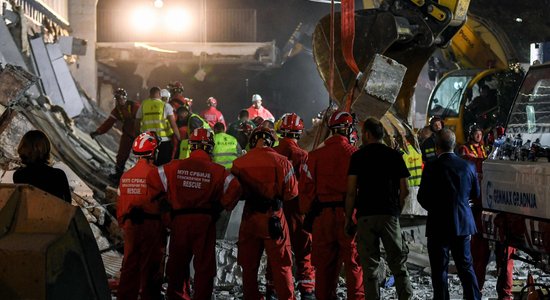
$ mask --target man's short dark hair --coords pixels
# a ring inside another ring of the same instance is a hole
[[[218,122],[214,124],[213,128],[214,132],[218,133],[221,132],[225,132],[225,125],[223,123],[219,122]]]
[[[373,117],[369,118],[364,122],[363,129],[364,132],[367,132],[372,135],[372,137],[376,139],[376,140],[380,140],[383,139],[384,135],[384,129],[382,123],[377,119]]]
[[[155,94],[160,93],[161,89],[159,88],[161,87],[156,86],[152,87],[149,91],[150,97],[154,96]]]
[[[444,152],[449,152],[454,150],[456,143],[456,138],[455,133],[451,130],[447,128],[444,128],[437,133],[436,134],[436,144],[439,149]]]
[[[248,110],[244,109],[242,109],[239,113],[238,118],[240,119],[244,117],[249,117],[249,113]]]

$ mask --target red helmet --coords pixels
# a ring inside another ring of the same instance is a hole
[[[285,113],[281,119],[280,129],[279,127],[280,132],[283,136],[287,136],[295,138],[300,136],[304,128],[303,120],[295,113],[287,113],[286,115]]]
[[[255,128],[250,136],[249,141],[251,148],[255,147],[259,139],[263,139],[268,147],[272,147],[276,139],[276,136],[274,130],[270,128],[261,126],[263,127],[259,127]]]
[[[240,131],[246,134],[247,135],[251,133],[254,129],[253,125],[248,121],[244,121],[239,124],[239,128],[238,131]]]
[[[140,156],[149,156],[153,155],[158,146],[159,142],[158,137],[154,131],[147,131],[140,134],[134,141],[132,148],[134,154]]]
[[[353,119],[352,115],[347,112],[337,111],[331,115],[331,116],[328,123],[329,128],[334,129],[344,128],[348,128],[352,126],[353,124]]]
[[[213,107],[217,106],[217,100],[213,97],[209,97],[207,100],[207,105],[210,106],[215,106]]]
[[[258,116],[251,120],[255,125],[256,127],[260,127],[264,120],[262,117]]]
[[[189,107],[189,108],[191,107],[193,103],[193,99],[189,98],[184,98],[183,103]]]
[[[181,82],[177,81],[176,82],[170,83],[168,86],[169,89],[172,94],[181,93],[179,94],[183,93],[184,89],[183,85]]]
[[[204,128],[196,128],[191,134],[189,138],[189,142],[191,150],[201,149],[209,153],[213,150],[214,144],[214,138],[212,132]]]

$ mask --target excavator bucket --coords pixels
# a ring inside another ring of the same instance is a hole
[[[353,42],[353,52],[356,63],[361,73],[357,74],[349,67],[343,55],[340,23],[341,13],[334,13],[334,60],[333,89],[330,96],[343,108],[351,92],[354,96],[351,105],[352,112],[357,109],[360,122],[367,116],[384,118],[383,123],[388,134],[398,142],[407,139],[411,144],[416,145],[413,133],[407,123],[411,107],[411,101],[418,77],[423,67],[436,48],[447,46],[454,34],[461,28],[465,21],[469,0],[437,1],[396,0],[384,2],[380,8],[354,11],[355,36]],[[330,37],[331,19],[329,14],[320,20],[313,35],[313,52],[318,70],[328,89],[331,76]],[[375,93],[368,85],[376,82],[380,87]],[[382,66],[379,62],[385,62]]]
[[[106,275],[97,245],[88,223],[80,209],[36,188],[26,185],[0,184],[0,299],[110,299],[110,292],[108,288]]]

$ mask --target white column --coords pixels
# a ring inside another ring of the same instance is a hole
[[[92,99],[96,100],[97,96],[97,66],[96,55],[97,29],[97,4],[98,0],[71,0],[69,3],[69,21],[73,36],[87,41],[86,55],[78,57],[76,64],[71,70],[76,81],[81,85],[84,90]]]

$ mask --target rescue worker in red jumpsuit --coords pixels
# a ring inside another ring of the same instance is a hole
[[[481,199],[472,199],[473,203],[472,210],[476,224],[478,233],[472,236],[471,243],[471,249],[473,260],[474,269],[480,290],[482,290],[485,279],[486,269],[490,256],[490,252],[489,241],[482,236],[482,203]],[[496,288],[499,300],[509,300],[513,299],[512,291],[513,283],[513,261],[510,257],[515,253],[515,248],[506,246],[496,241],[495,248],[495,253],[498,275]],[[467,143],[459,148],[459,153],[464,159],[469,160],[475,163],[481,185],[482,175],[482,162],[487,158],[488,150],[482,142],[483,134],[482,129],[474,124],[469,128],[469,139]]]
[[[124,232],[124,259],[122,265],[117,298],[124,300],[128,299],[137,300],[140,293],[140,299],[162,299],[160,294],[162,278],[160,271],[162,257],[163,235],[163,228],[160,217],[159,201],[155,201],[155,196],[159,194],[161,190],[151,185],[147,178],[150,173],[157,173],[157,169],[153,164],[159,142],[155,132],[144,132],[137,137],[133,144],[133,153],[140,157],[135,166],[121,176],[119,190],[119,196],[117,206],[117,219]]]
[[[172,96],[168,103],[173,107],[174,111],[175,111],[180,107],[184,105],[191,107],[192,105],[193,100],[185,97],[183,96],[184,88],[182,83],[177,81],[176,82],[169,84],[168,87]]]
[[[262,299],[258,286],[257,278],[261,257],[265,248],[268,262],[271,267],[276,293],[279,300],[287,300],[294,299],[294,284],[292,276],[292,257],[288,226],[282,208],[282,202],[295,198],[298,194],[298,187],[296,178],[291,164],[287,158],[277,153],[271,148],[275,140],[274,130],[260,126],[254,130],[250,137],[250,143],[251,151],[233,161],[232,172],[239,180],[243,188],[243,198],[246,199],[239,233],[238,250],[238,262],[243,268],[243,291],[245,300],[251,299],[255,300]]]
[[[118,120],[122,123],[122,133],[116,158],[115,173],[109,177],[117,182],[124,171],[126,162],[129,157],[133,142],[137,132],[135,126],[135,117],[136,113],[139,108],[139,104],[132,101],[127,101],[127,93],[123,88],[118,88],[114,93],[116,104],[109,116],[94,132],[90,133],[90,135],[93,139],[97,136],[105,133],[113,127]]]
[[[253,119],[257,117],[261,117],[263,121],[264,120],[269,120],[273,122],[275,121],[275,119],[271,112],[266,108],[262,106],[262,101],[263,101],[262,97],[258,94],[254,94],[252,97],[252,105],[247,109],[249,113],[249,119]],[[260,125],[255,125],[258,126]]]
[[[302,299],[314,299],[315,277],[314,269],[311,263],[311,234],[303,229],[304,215],[299,213],[299,196],[284,203],[283,209],[289,229],[291,244],[295,258],[296,268],[296,278]],[[302,149],[298,146],[297,141],[300,137],[304,127],[303,121],[296,113],[287,113],[281,119],[280,132],[282,137],[279,141],[279,145],[273,148],[275,151],[289,159],[293,166],[297,179],[301,168],[306,164],[308,155],[306,151]],[[271,279],[269,265],[266,274],[269,289],[269,279]]]
[[[328,125],[333,135],[325,141],[323,146],[309,153],[307,164],[302,167],[300,178],[300,200],[299,204],[300,212],[316,215],[312,228],[312,262],[316,269],[315,288],[315,295],[317,300],[336,299],[336,289],[342,262],[344,262],[347,288],[347,299],[364,299],[363,274],[359,261],[355,238],[347,237],[344,229],[345,219],[344,204],[347,188],[347,175],[350,159],[356,148],[350,144],[349,139],[353,124],[353,118],[349,113],[336,111],[330,118]]]
[[[241,194],[241,188],[237,179],[222,166],[211,161],[211,155],[214,145],[213,134],[204,128],[194,129],[190,136],[190,143],[191,153],[189,158],[182,160],[178,159],[158,168],[158,172],[151,173],[150,180],[155,188],[160,188],[168,194],[168,202],[172,207],[170,228],[171,230],[169,256],[167,267],[168,286],[167,293],[167,299],[190,299],[190,270],[189,265],[192,259],[195,271],[194,282],[194,299],[210,299],[213,291],[213,285],[216,272],[215,243],[215,226],[217,217],[223,208],[230,210],[234,208]]]
[[[213,128],[215,124],[219,122],[223,124],[226,128],[226,124],[222,113],[216,108],[217,106],[217,100],[213,97],[211,97],[207,99],[207,104],[208,108],[207,109],[202,111],[200,115],[201,115],[203,119],[207,121],[210,127]]]

